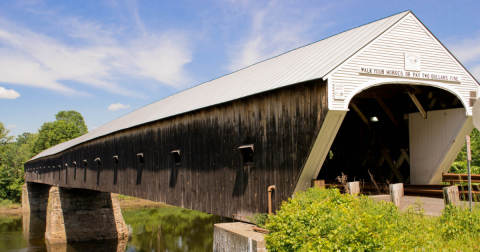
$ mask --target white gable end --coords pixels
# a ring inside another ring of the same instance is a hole
[[[471,115],[472,111],[469,102],[471,95],[470,91],[478,91],[478,84],[474,79],[421,23],[413,14],[409,13],[392,27],[332,72],[329,76],[329,108],[335,110],[347,110],[351,98],[361,91],[373,86],[388,83],[430,85],[450,91],[458,97],[467,109],[467,115]],[[411,53],[421,56],[421,73],[433,73],[460,77],[461,82],[391,76],[360,73],[360,67],[397,70],[405,71],[405,53]],[[335,97],[335,87],[339,90],[343,89],[343,97]]]

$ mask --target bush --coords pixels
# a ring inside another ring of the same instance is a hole
[[[449,171],[449,173],[462,174],[467,174],[468,172],[467,161],[455,161],[452,165]],[[476,165],[472,164],[471,165],[471,174],[480,174],[480,167]]]
[[[265,237],[268,251],[408,251],[421,250],[425,251],[452,250],[460,249],[467,251],[478,249],[475,244],[479,235],[480,209],[476,208],[473,213],[454,207],[447,208],[441,217],[426,217],[418,203],[410,207],[405,211],[400,211],[391,203],[381,202],[377,203],[365,196],[356,197],[349,195],[342,195],[338,189],[324,189],[312,188],[283,203],[280,211],[275,215],[269,217],[265,227],[272,232]]]

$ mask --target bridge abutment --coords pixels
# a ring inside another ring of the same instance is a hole
[[[26,182],[22,187],[22,210],[24,213],[39,212],[45,212],[47,208],[49,192],[51,185],[30,182]]]
[[[81,189],[73,189],[57,187],[50,187],[46,218],[46,227],[45,238],[48,243],[57,243],[79,241],[119,239],[128,237],[128,229],[124,221],[116,195],[110,193]]]

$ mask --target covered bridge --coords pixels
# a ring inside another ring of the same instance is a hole
[[[104,125],[80,137],[43,151],[25,164],[26,181],[72,188],[79,188],[124,194],[227,217],[242,218],[258,212],[267,212],[267,188],[274,184],[273,201],[274,210],[278,209],[282,201],[309,187],[312,179],[334,179],[343,172],[352,180],[369,179],[369,171],[377,180],[421,184],[433,184],[441,182],[441,173],[448,170],[464,143],[464,136],[472,130],[472,107],[477,98],[478,82],[412,12],[407,11],[367,24],[288,52],[186,90],[139,109]]]

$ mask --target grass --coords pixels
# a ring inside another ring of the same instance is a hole
[[[130,196],[119,194],[118,193],[117,198],[120,200],[133,200],[138,199],[138,198]]]
[[[20,208],[21,206],[21,204],[13,202],[12,200],[6,199],[7,200],[0,199],[0,210],[4,210],[11,209]]]

